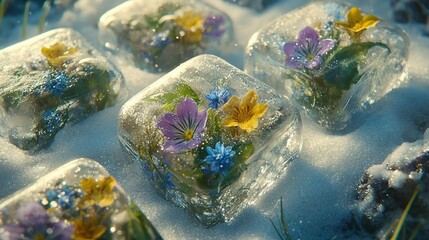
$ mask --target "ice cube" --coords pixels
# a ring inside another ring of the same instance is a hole
[[[89,159],[77,159],[66,164],[44,177],[38,180],[30,186],[21,190],[0,202],[0,239],[118,239],[162,239],[156,230],[135,204],[131,201],[122,188],[110,174],[98,163]]]
[[[405,33],[387,21],[379,20],[376,16],[362,12],[357,8],[338,2],[315,2],[286,14],[272,21],[253,35],[248,44],[245,56],[245,72],[264,82],[290,97],[296,104],[301,106],[313,119],[326,128],[336,130],[345,128],[354,115],[363,114],[368,107],[406,80],[406,63],[408,55],[409,40]],[[352,22],[347,22],[347,15]]]
[[[256,10],[262,10],[268,6],[269,5],[277,1],[278,0],[225,0],[223,1],[234,3],[239,5],[248,7],[252,8]]]
[[[399,219],[401,214],[406,211],[407,205],[411,204],[403,224],[402,229],[409,229],[413,231],[403,231],[403,238],[409,238],[412,232],[417,232],[416,239],[424,239],[424,233],[429,232],[429,226],[426,224],[420,224],[429,218],[429,200],[428,196],[429,192],[429,130],[427,130],[424,139],[411,143],[404,143],[395,150],[380,164],[374,165],[366,170],[359,183],[357,189],[357,195],[358,199],[355,210],[355,215],[357,222],[367,231],[373,233],[378,236],[384,236],[389,239],[393,228],[399,224],[395,220]],[[418,231],[414,231],[419,227],[424,227]]]
[[[181,207],[185,208],[206,226],[211,226],[224,221],[229,222],[247,204],[266,191],[284,171],[289,162],[296,156],[300,149],[300,130],[301,124],[299,116],[288,100],[263,83],[251,77],[219,58],[212,55],[202,55],[192,59],[181,65],[142,91],[127,102],[120,111],[119,122],[119,138],[124,148],[128,150],[133,158],[140,162],[154,186],[165,198],[171,200]]]
[[[224,56],[233,50],[232,45],[234,41],[232,25],[228,16],[220,11],[204,3],[190,0],[163,0],[159,1],[143,0],[129,1],[104,14],[99,20],[100,40],[105,47],[114,51],[121,48],[123,54],[128,56],[139,68],[154,72],[163,72],[168,71],[185,61],[199,54],[206,53]]]
[[[80,34],[70,29],[57,29],[9,47],[0,51],[0,115],[1,119],[0,134],[9,138],[10,142],[23,149],[33,151],[43,148],[51,143],[56,133],[67,123],[74,123],[82,120],[92,114],[112,105],[116,102],[124,81],[121,73],[90,45],[84,40]]]

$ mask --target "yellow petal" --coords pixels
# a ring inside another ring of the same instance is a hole
[[[251,90],[249,90],[242,99],[241,104],[242,107],[246,107],[253,108],[256,104],[258,100],[258,97],[255,91]]]
[[[376,16],[372,15],[365,15],[363,18],[362,23],[362,27],[366,28],[370,28],[375,26],[380,20]]]
[[[355,24],[360,22],[362,19],[362,15],[360,9],[356,7],[353,7],[348,11],[347,16],[347,20],[350,26],[354,26]]]
[[[89,193],[93,191],[92,190],[95,188],[95,182],[94,178],[88,178],[81,180],[81,183],[80,184],[82,189],[85,193]]]
[[[235,118],[231,117],[226,117],[222,122],[224,126],[228,127],[232,127],[240,125],[239,124]]]
[[[258,127],[258,122],[257,118],[253,118],[248,121],[241,123],[240,122],[238,126],[242,129],[249,133],[250,132],[254,130]]]
[[[222,112],[223,110],[226,114],[231,115],[234,110],[235,109],[239,107],[240,103],[240,99],[238,97],[234,96],[232,96],[227,103],[224,104],[222,108]]]
[[[334,22],[334,25],[337,26],[341,26],[345,28],[350,28],[350,25],[348,23],[339,21]]]
[[[265,104],[259,103],[261,104],[258,104],[252,108],[253,118],[261,118],[265,113],[268,107],[268,106],[269,105]]]

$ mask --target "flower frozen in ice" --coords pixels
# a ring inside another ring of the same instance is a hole
[[[223,17],[219,15],[210,15],[205,18],[204,25],[204,35],[214,37],[218,37],[222,36],[225,31],[222,27],[225,21]]]
[[[223,119],[223,124],[227,127],[235,127],[237,126],[242,129],[249,133],[256,129],[258,126],[258,119],[263,117],[269,105],[261,103],[258,103],[258,97],[255,91],[251,90],[245,94],[241,101],[237,96],[232,96],[228,102],[221,108],[228,116]]]
[[[231,97],[231,91],[230,91],[227,89],[224,88],[220,89],[216,88],[212,91],[207,95],[206,94],[206,99],[208,99],[210,101],[208,105],[209,108],[217,109],[228,101]]]
[[[55,67],[61,67],[64,61],[68,59],[69,58],[78,51],[77,48],[73,47],[66,46],[65,44],[61,42],[57,42],[49,47],[43,47],[41,50],[42,53],[47,59],[50,64]]]
[[[48,204],[52,202],[56,202],[59,207],[63,210],[68,210],[74,207],[75,202],[76,204],[76,199],[80,197],[81,195],[80,191],[74,191],[76,190],[72,187],[68,185],[64,185],[53,189],[49,189],[46,193],[46,199],[48,202]]]
[[[116,180],[110,176],[101,179],[97,181],[93,178],[87,178],[82,180],[80,184],[84,195],[80,200],[80,206],[94,205],[95,204],[101,207],[106,207],[112,204],[115,200],[115,196],[113,191],[116,184]]]
[[[322,56],[332,49],[335,45],[335,41],[331,39],[326,39],[319,41],[319,37],[318,32],[311,28],[307,26],[299,32],[298,38],[298,42],[287,42],[284,46],[284,51],[287,56],[286,62],[286,66],[290,68],[300,68],[304,67],[308,69],[314,69],[318,67],[322,62]]]
[[[157,126],[162,132],[167,139],[163,145],[164,150],[171,152],[179,152],[183,150],[193,149],[201,143],[203,138],[203,132],[205,128],[207,119],[207,113],[205,110],[198,112],[197,104],[192,98],[185,98],[177,107],[177,113],[167,113],[158,121]]]
[[[202,167],[202,171],[206,173],[215,174],[220,174],[224,177],[228,172],[228,170],[235,164],[232,160],[236,153],[237,152],[233,151],[231,146],[227,146],[225,147],[223,143],[219,142],[215,143],[215,148],[209,147],[205,147],[208,154],[206,158],[203,161],[204,166]]]
[[[360,37],[362,33],[366,30],[375,26],[380,20],[379,18],[373,15],[369,14],[362,16],[362,14],[359,8],[355,7],[353,7],[348,11],[347,16],[347,22],[338,21],[334,23],[336,26],[340,26],[346,29],[352,40],[356,42],[360,41]]]
[[[60,111],[53,111],[49,109],[42,114],[42,118],[44,121],[46,125],[45,127],[45,131],[48,133],[54,133],[61,129],[64,125],[65,123],[63,119],[63,116]]]
[[[17,223],[9,224],[4,226],[4,231],[7,232],[8,238],[12,240],[25,239],[57,239],[62,240],[71,239],[71,236],[74,230],[73,226],[66,223],[62,221],[58,220],[51,219],[47,212],[39,203],[35,202],[29,202],[24,205],[21,205],[18,209],[16,214],[17,218]]]
[[[78,240],[98,239],[106,232],[107,228],[103,223],[109,217],[106,215],[100,215],[96,213],[98,212],[89,211],[89,214],[81,214],[76,218],[72,219],[71,221],[75,229],[73,235],[73,239]]]
[[[60,97],[68,88],[68,84],[70,80],[63,72],[59,71],[55,71],[54,73],[48,75],[45,87],[49,93],[56,97]]]
[[[180,36],[179,37],[183,42],[188,43],[198,43],[202,41],[203,35],[204,19],[203,15],[200,14],[195,12],[189,11],[185,11],[180,15],[174,18],[175,23],[180,27],[181,31],[179,32]]]

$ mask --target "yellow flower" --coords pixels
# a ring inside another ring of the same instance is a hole
[[[113,191],[116,184],[116,180],[110,176],[101,179],[97,181],[93,178],[87,178],[82,180],[80,184],[84,194],[79,203],[80,206],[86,206],[95,204],[101,207],[106,207],[112,204],[115,200],[115,196]]]
[[[232,96],[226,104],[221,108],[225,113],[230,115],[223,119],[223,124],[227,127],[233,127],[237,126],[242,129],[249,133],[254,130],[258,127],[258,119],[262,117],[265,113],[268,107],[267,104],[258,103],[258,97],[255,91],[249,90],[245,95],[241,101],[238,97]]]
[[[93,240],[97,239],[103,235],[107,228],[103,225],[103,221],[105,220],[105,217],[100,217],[95,213],[93,212],[88,215],[85,215],[87,216],[81,214],[78,218],[76,218],[71,221],[74,227],[73,238],[75,240]]]
[[[185,42],[186,43],[196,43],[201,42],[201,41],[203,37],[204,18],[201,14],[190,11],[185,11],[182,15],[175,17],[174,20],[178,26],[182,29],[183,33],[181,33],[179,37],[181,41]]]
[[[77,48],[67,46],[61,42],[59,42],[49,47],[43,47],[41,50],[42,54],[46,57],[49,63],[55,67],[61,67],[61,66],[66,59],[70,58],[70,56],[74,54],[78,51]]]
[[[347,16],[347,22],[335,22],[335,26],[340,26],[346,29],[348,33],[354,42],[358,42],[360,39],[361,34],[366,30],[370,28],[375,26],[380,20],[379,18],[373,15],[369,14],[362,16],[362,14],[358,7],[353,7],[348,11]]]

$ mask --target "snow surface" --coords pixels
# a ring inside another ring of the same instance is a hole
[[[117,115],[122,104],[130,97],[161,76],[141,71],[119,57],[105,53],[119,68],[123,72],[127,82],[128,95],[115,106],[94,115],[76,125],[66,127],[57,134],[54,142],[49,148],[34,155],[29,155],[3,140],[0,140],[0,199],[30,184],[38,178],[69,161],[81,157],[88,157],[100,162],[118,181],[151,221],[165,239],[276,239],[277,237],[269,219],[277,220],[279,214],[278,201],[283,197],[286,220],[293,237],[304,239],[322,239],[343,238],[349,234],[344,233],[351,216],[351,211],[355,204],[355,188],[361,175],[371,165],[380,163],[396,148],[404,142],[412,142],[422,138],[425,130],[429,125],[429,60],[429,37],[422,36],[423,25],[399,25],[409,34],[411,41],[409,65],[409,83],[393,91],[375,105],[366,117],[355,121],[348,132],[339,134],[332,134],[320,128],[309,119],[303,115],[303,147],[300,157],[292,163],[285,174],[272,189],[245,210],[230,224],[223,224],[207,229],[182,210],[158,195],[135,163],[131,163],[127,155],[120,147],[117,137]],[[308,2],[301,0],[281,0],[268,9],[260,13],[216,0],[205,0],[211,4],[226,12],[233,19],[237,40],[237,50],[242,51],[253,33],[274,18]],[[71,27],[76,29],[101,50],[96,30],[99,17],[107,10],[125,1],[123,0],[79,0],[72,8],[66,11],[58,21],[49,22],[45,29],[53,29],[59,27]],[[388,1],[371,0],[365,1],[352,0],[354,4],[385,19],[391,19]],[[12,28],[7,34],[3,32],[0,36],[0,48],[12,44],[20,40],[20,28]],[[37,25],[37,13],[30,17],[29,36],[35,36]],[[229,61],[234,65],[242,69],[242,55],[238,55]]]

